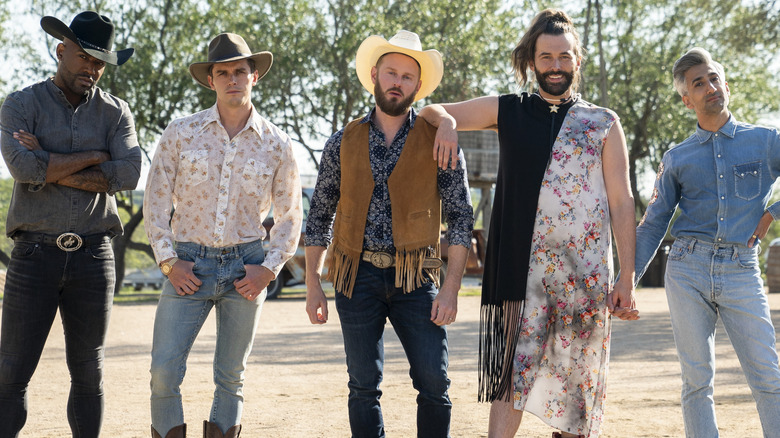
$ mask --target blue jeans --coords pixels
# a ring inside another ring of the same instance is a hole
[[[382,378],[384,358],[383,335],[386,320],[389,319],[403,347],[410,365],[410,377],[417,392],[417,421],[418,437],[433,438],[448,437],[452,406],[447,393],[450,382],[447,376],[448,358],[448,345],[446,328],[435,325],[430,319],[432,304],[438,292],[432,282],[406,294],[394,286],[395,268],[381,269],[361,260],[352,296],[348,298],[337,292],[335,301],[340,320],[344,340],[349,381],[348,411],[352,436],[356,438],[385,437],[385,433],[379,399],[382,393],[379,387]]]
[[[246,276],[245,264],[260,265],[264,259],[261,240],[236,246],[220,248],[207,247],[191,243],[177,243],[176,251],[180,259],[195,262],[193,272],[203,283],[193,295],[178,296],[169,280],[165,281],[156,312],[153,336],[151,371],[151,405],[152,427],[164,437],[172,427],[185,423],[180,388],[186,372],[186,363],[189,352],[212,307],[216,307],[216,347],[213,365],[215,389],[209,421],[218,425],[223,432],[232,426],[240,424],[243,407],[243,387],[245,368],[252,346],[266,292],[262,292],[255,301],[249,301],[236,291],[233,281]]]
[[[74,438],[98,437],[102,423],[104,402],[103,375],[104,344],[111,310],[115,280],[114,255],[108,237],[101,243],[84,247],[73,252],[64,252],[55,246],[16,240],[7,273],[2,310],[2,328],[0,336],[0,438],[17,437],[27,418],[27,387],[37,365],[58,309],[61,315],[66,347],[66,360],[71,379],[67,410],[68,421]]]
[[[765,437],[778,436],[780,432],[780,373],[775,341],[775,331],[771,320],[768,302],[760,275],[757,251],[744,246],[716,245],[689,238],[678,238],[673,245],[668,259],[665,280],[675,341],[682,370],[682,409],[687,437],[718,437],[718,432],[715,415],[713,392],[715,365],[714,343],[716,322],[720,315],[755,399]]]

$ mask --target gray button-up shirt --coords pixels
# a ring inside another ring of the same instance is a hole
[[[133,119],[126,102],[107,93],[96,87],[89,91],[80,105],[74,108],[50,78],[7,96],[0,111],[1,147],[3,157],[14,180],[14,191],[7,217],[7,235],[22,230],[56,235],[65,232],[74,232],[84,236],[108,232],[116,235],[122,234],[122,224],[118,214],[114,196],[115,191],[135,189],[140,176],[141,156]],[[112,158],[98,166],[109,181],[109,193],[97,193],[45,182],[50,153],[66,154],[94,150],[107,151]],[[30,151],[13,138],[13,133],[20,130],[34,134],[43,150]]]

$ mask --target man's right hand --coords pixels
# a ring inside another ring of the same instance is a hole
[[[312,324],[326,324],[328,317],[328,310],[327,299],[321,285],[320,281],[307,281],[306,311]]]
[[[194,274],[192,269],[194,265],[194,262],[179,259],[174,264],[168,278],[174,287],[177,294],[181,296],[194,294],[202,283]]]

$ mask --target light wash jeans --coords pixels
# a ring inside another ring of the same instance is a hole
[[[714,344],[716,322],[720,315],[755,399],[765,437],[780,437],[780,375],[774,328],[771,320],[768,302],[760,275],[757,249],[731,245],[718,245],[689,238],[678,238],[673,245],[667,263],[665,283],[675,341],[682,370],[682,408],[687,438],[718,438],[713,395],[715,364]]]
[[[209,421],[218,425],[223,432],[234,425],[240,424],[243,406],[243,391],[244,373],[253,342],[263,303],[266,297],[265,289],[254,302],[247,300],[234,289],[233,281],[246,275],[245,264],[261,264],[264,258],[261,240],[231,247],[215,248],[189,243],[177,243],[176,251],[180,259],[195,262],[193,272],[203,283],[194,295],[178,296],[169,281],[165,281],[155,317],[151,370],[151,406],[152,426],[162,437],[175,426],[185,423],[180,388],[186,372],[186,360],[196,338],[212,307],[216,307],[216,348],[213,365],[215,389]]]

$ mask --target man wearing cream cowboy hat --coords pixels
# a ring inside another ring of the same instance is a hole
[[[328,276],[337,291],[335,300],[343,334],[349,378],[348,410],[352,435],[356,437],[384,437],[384,428],[380,404],[383,357],[383,331],[388,318],[405,349],[414,386],[419,392],[417,421],[418,437],[448,437],[452,405],[447,393],[450,381],[447,376],[448,355],[446,326],[456,320],[457,298],[473,227],[473,214],[462,156],[456,169],[439,170],[431,154],[436,129],[418,117],[410,105],[433,92],[440,82],[443,70],[441,56],[436,50],[422,50],[418,35],[407,31],[401,31],[388,41],[379,36],[370,36],[359,47],[356,58],[357,75],[364,88],[375,96],[376,106],[369,114],[350,123],[331,137],[324,147],[306,230],[307,301],[306,310],[312,324],[325,324],[328,319],[328,306],[320,281],[327,246],[332,243]],[[448,224],[449,254],[448,274],[439,291],[439,246],[442,206]]]
[[[100,435],[104,407],[103,374],[104,347],[115,285],[115,261],[110,239],[124,232],[114,196],[117,191],[134,189],[140,176],[141,155],[132,115],[126,102],[96,87],[108,64],[121,65],[131,57],[133,48],[113,51],[114,25],[110,19],[91,11],[78,13],[69,27],[57,18],[47,16],[40,19],[43,30],[58,40],[56,48],[57,69],[54,76],[8,95],[3,103],[0,119],[3,157],[14,180],[14,188],[7,216],[7,234],[15,241],[5,283],[0,344],[0,438],[18,437],[27,417],[27,391],[57,312],[62,320],[71,385],[67,410],[68,421],[74,437],[94,438]],[[40,431],[31,430],[29,436],[42,436]]]
[[[152,437],[183,438],[186,433],[180,389],[188,355],[195,339],[212,307],[216,309],[217,326],[214,374],[215,391],[209,420],[203,423],[203,436],[209,438],[238,437],[241,431],[244,374],[268,286],[297,248],[302,218],[300,181],[290,139],[286,134],[258,114],[251,101],[251,90],[272,65],[271,52],[252,53],[243,38],[235,34],[223,33],[212,40],[208,49],[208,61],[191,64],[189,71],[198,84],[216,91],[216,104],[208,109],[172,122],[162,135],[149,172],[144,203],[145,228],[157,261],[166,277],[155,317],[151,369]],[[269,252],[264,254],[262,243],[267,234],[262,224],[273,206],[275,222],[271,232]]]

